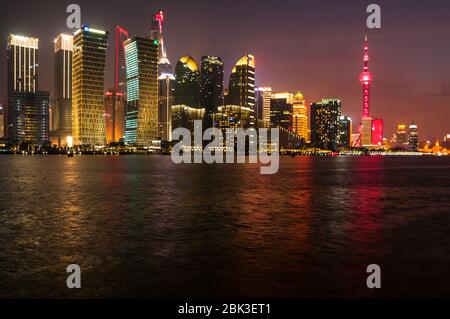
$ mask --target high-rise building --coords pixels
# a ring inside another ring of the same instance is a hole
[[[340,116],[339,123],[339,147],[349,148],[351,147],[352,135],[352,121],[350,117],[346,116]]]
[[[293,132],[306,142],[308,139],[308,113],[307,108],[303,94],[298,91],[294,96],[292,107],[293,106],[292,122],[293,120],[292,128]]]
[[[0,138],[3,138],[5,135],[5,106],[2,104],[0,104]]]
[[[262,121],[264,127],[270,127],[271,113],[271,108],[272,88],[270,87],[258,87],[256,90],[256,97],[257,95],[256,101],[257,105],[256,110],[256,117],[258,121]]]
[[[171,109],[175,101],[175,79],[170,62],[167,55],[163,34],[165,16],[163,11],[160,10],[152,15],[151,33],[150,37],[158,47],[158,106],[159,104],[158,114],[159,136],[162,142],[168,142],[172,140],[171,136],[172,130]]]
[[[287,92],[280,93],[276,93],[272,94],[270,110],[271,110],[271,127],[279,127],[287,130],[292,131],[293,115],[293,110],[294,94]]]
[[[152,146],[155,141],[159,139],[158,110],[158,46],[156,42],[148,39],[134,36],[125,42],[125,50],[127,81],[127,100],[125,140],[128,145]]]
[[[174,105],[171,110],[172,118],[172,123],[173,129],[180,128],[185,128],[189,130],[193,135],[194,129],[194,121],[203,119],[205,111],[205,109],[195,108],[189,107],[185,105]]]
[[[372,121],[373,121],[372,117],[365,117],[361,119],[361,124],[359,129],[361,141],[361,146],[372,146]]]
[[[73,68],[72,124],[73,145],[81,145],[102,146],[106,144],[105,120],[104,85],[104,81],[106,57],[108,42],[108,32],[91,28],[87,26],[84,26],[74,33]]]
[[[339,122],[341,114],[341,101],[337,99],[324,99],[320,102],[311,104],[311,142],[314,147],[326,150],[337,150],[339,143]]]
[[[161,76],[163,74],[172,74],[172,70],[170,62],[167,56],[166,49],[164,43],[163,32],[164,20],[165,16],[162,10],[157,11],[152,17],[151,34],[151,39],[155,41],[158,45],[158,76]]]
[[[243,57],[237,62],[232,71],[229,82],[229,87],[228,104],[233,105],[238,105],[252,109],[253,114],[251,117],[252,126],[254,126],[256,121],[256,107],[255,84],[255,56],[248,54]]]
[[[406,125],[402,124],[399,124],[397,127],[396,138],[396,142],[397,146],[403,146],[408,145],[408,137],[406,129]]]
[[[203,130],[214,126],[214,115],[218,112],[218,108],[224,105],[224,65],[219,57],[211,56],[203,56],[201,66],[201,81],[200,88],[201,92],[200,99],[200,104],[202,108],[205,108],[205,115],[203,123]]]
[[[373,119],[372,122],[372,140],[371,142],[373,146],[381,146],[383,145],[384,135],[384,123],[382,119]]]
[[[21,143],[42,144],[49,140],[49,92],[39,92],[38,88],[39,72],[38,49],[39,39],[20,35],[11,34],[8,38],[7,43],[8,95],[7,126],[6,134],[9,139],[15,143]]]
[[[176,75],[175,96],[175,105],[185,105],[192,108],[200,108],[200,76],[199,67],[197,63],[193,58],[189,56],[182,57],[177,63],[175,71]]]
[[[417,151],[418,150],[419,142],[418,130],[418,126],[413,122],[409,127],[408,138],[409,149],[413,151]]]
[[[9,115],[8,128],[8,136],[11,141],[18,144],[25,143],[41,145],[48,141],[49,141],[49,92],[22,92],[14,91],[10,97],[9,108],[8,117]]]
[[[63,140],[72,135],[72,72],[73,50],[73,35],[59,34],[54,41],[55,66],[54,89],[55,107],[56,115],[54,118],[53,128],[58,131],[58,136]]]
[[[442,145],[443,147],[449,149],[450,151],[450,134],[448,134],[445,136],[444,137]]]
[[[216,117],[217,127],[218,128],[222,129],[225,135],[227,128],[231,128],[235,129],[240,128],[246,129],[250,128],[251,119],[252,111],[250,108],[240,106],[232,105],[226,105],[218,108],[218,111],[215,116]]]
[[[159,107],[158,113],[159,119],[159,129],[160,133],[161,141],[166,142],[172,141],[172,106],[174,105],[175,97],[175,77],[171,74],[163,74],[159,76],[158,81],[159,87],[158,85]]]
[[[111,88],[105,95],[105,111],[106,133],[106,139],[108,144],[113,143],[121,142],[124,138],[125,134],[125,115],[126,101],[124,97],[124,94],[120,92],[116,92],[115,88]]]
[[[11,34],[8,38],[7,43],[7,56],[8,64],[7,62],[8,74],[8,97],[14,92],[29,92],[33,93],[38,91],[38,84],[39,74],[38,70],[39,66],[38,57],[38,49],[39,39],[20,35]]]

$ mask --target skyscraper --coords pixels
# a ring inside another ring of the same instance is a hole
[[[339,125],[339,147],[350,148],[351,144],[352,134],[352,121],[350,117],[346,116],[340,116]]]
[[[73,50],[73,35],[60,34],[55,38],[54,43],[55,65],[54,89],[55,107],[57,115],[55,119],[54,128],[58,131],[57,135],[64,140],[68,136],[72,136],[72,72]]]
[[[264,127],[270,127],[271,107],[272,88],[270,87],[258,87],[256,90],[256,101],[257,105],[256,110],[256,117],[258,121],[262,121]]]
[[[159,107],[158,112],[159,132],[159,136],[163,142],[168,142],[172,140],[171,134],[172,132],[171,110],[175,100],[175,79],[169,59],[168,59],[163,35],[165,15],[161,9],[152,16],[151,33],[151,38],[158,46],[158,103]]]
[[[376,119],[376,118],[372,120],[372,145],[375,146],[382,146],[383,144],[384,130],[384,123],[382,119]]]
[[[300,136],[305,142],[308,140],[308,114],[305,99],[302,93],[298,92],[294,95],[293,106],[293,114],[292,116],[293,124],[292,126],[293,132]]]
[[[163,142],[168,142],[172,141],[172,106],[174,105],[175,97],[175,77],[171,74],[161,74],[158,79],[158,92],[159,99],[158,97],[159,108],[158,112],[159,120],[159,128],[161,140]]]
[[[396,142],[397,146],[403,146],[408,145],[408,136],[406,130],[406,125],[402,124],[399,124],[397,127],[396,138]]]
[[[162,10],[157,11],[152,17],[151,34],[151,39],[155,41],[158,45],[158,76],[161,76],[163,74],[172,74],[172,70],[170,62],[167,56],[166,49],[164,43],[163,32],[164,18],[164,14]]]
[[[199,66],[193,58],[189,56],[185,56],[178,61],[176,67],[175,71],[176,75],[175,96],[175,105],[185,105],[192,108],[201,108],[200,103],[200,79]]]
[[[418,150],[419,142],[418,129],[417,125],[413,122],[409,127],[408,138],[409,149],[412,151],[416,151]]]
[[[106,54],[108,42],[108,32],[84,26],[74,33],[73,72],[72,126],[73,141],[74,145],[95,145],[102,146],[106,144],[104,91],[104,78],[105,72]]]
[[[39,64],[38,59],[38,39],[24,36],[11,34],[8,38],[7,47],[8,91],[7,130],[7,137],[12,141],[19,144],[23,143],[40,144],[40,145],[49,140],[49,92],[38,92],[38,85],[39,76],[38,68]]]
[[[125,51],[127,78],[127,100],[125,140],[127,144],[145,146],[150,146],[157,140],[160,135],[158,121],[158,46],[156,42],[148,39],[134,36],[125,42]]]
[[[3,138],[5,135],[5,129],[4,131],[5,125],[5,110],[4,105],[0,104],[0,138]]]
[[[251,122],[253,127],[255,125],[256,109],[255,82],[255,56],[248,54],[243,57],[237,62],[232,71],[229,82],[229,89],[228,103],[232,105],[236,105],[250,108],[252,111]]]
[[[25,143],[41,145],[48,141],[49,141],[49,92],[23,92],[15,91],[10,95],[9,132],[9,139],[15,143],[20,144]]]
[[[293,115],[293,110],[294,94],[287,92],[277,93],[272,94],[270,110],[271,110],[271,126],[275,127],[279,127],[287,130],[292,131]]]
[[[35,93],[38,89],[38,76],[39,74],[38,69],[39,65],[38,60],[38,47],[39,39],[20,35],[10,34],[7,41],[8,79],[8,97],[14,92],[28,92]]]
[[[201,81],[200,90],[201,88],[200,103],[201,107],[205,109],[205,117],[203,123],[203,128],[206,129],[214,126],[214,116],[218,111],[218,107],[224,105],[224,65],[219,57],[211,56],[202,56],[201,71]]]
[[[124,96],[124,94],[120,92],[116,92],[115,88],[111,88],[105,95],[105,111],[106,133],[106,137],[107,143],[115,143],[119,142],[124,138],[125,134],[125,114],[126,102]]]
[[[320,102],[311,104],[311,142],[314,147],[326,150],[337,150],[339,143],[339,122],[341,114],[341,101],[337,99],[324,99]]]

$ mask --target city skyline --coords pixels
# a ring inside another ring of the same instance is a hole
[[[165,3],[144,4],[136,0],[123,12],[114,6],[117,2],[111,2],[111,9],[107,12],[98,10],[98,6],[79,1],[82,11],[82,23],[108,30],[113,33],[115,25],[123,25],[130,33],[149,37],[151,29],[151,14],[161,7],[165,12],[165,43],[170,62],[190,53],[196,61],[201,61],[201,55],[213,54],[222,58],[224,65],[225,83],[228,83],[231,68],[240,57],[250,52],[256,56],[257,71],[256,86],[271,86],[274,91],[301,91],[305,96],[307,105],[328,97],[336,97],[343,101],[344,113],[355,119],[360,118],[361,94],[357,76],[360,72],[360,48],[365,32],[369,35],[372,60],[371,68],[376,81],[372,87],[371,98],[373,107],[377,110],[377,116],[385,120],[385,138],[389,139],[400,123],[409,125],[414,121],[418,126],[421,140],[436,138],[440,140],[447,134],[448,126],[444,119],[450,116],[450,111],[447,105],[450,94],[449,70],[438,63],[447,50],[427,50],[423,47],[415,49],[414,39],[425,40],[436,47],[436,38],[447,32],[446,26],[436,33],[430,28],[433,21],[433,27],[439,26],[431,17],[430,13],[443,12],[450,5],[440,2],[422,6],[414,2],[408,13],[402,13],[400,4],[379,3],[383,10],[383,25],[381,29],[367,32],[365,25],[365,3],[341,5],[345,8],[335,8],[335,4],[325,1],[315,5],[309,3],[305,18],[308,22],[314,14],[320,12],[323,16],[344,18],[348,16],[347,22],[336,20],[334,28],[319,23],[306,28],[295,27],[288,21],[291,14],[287,8],[297,8],[301,4],[287,3],[277,5],[271,2],[263,4],[255,16],[265,18],[270,10],[277,8],[282,17],[277,19],[277,33],[271,36],[270,25],[262,29],[263,23],[253,17],[244,22],[241,14],[234,17],[239,20],[238,26],[245,30],[239,33],[232,32],[237,26],[219,19],[209,31],[199,29],[197,25],[190,25],[182,12],[189,16],[192,12],[201,7],[202,1],[197,1],[188,9],[185,4]],[[57,5],[55,17],[38,27],[33,26],[25,19],[9,23],[10,17],[2,17],[1,37],[3,42],[9,33],[17,33],[40,38],[40,89],[53,93],[52,40],[58,33],[71,31],[65,28],[66,4],[62,3]],[[113,85],[114,61],[114,45],[109,45],[108,53],[105,90]],[[33,5],[27,6],[24,15],[37,14],[49,6],[44,1],[39,6]],[[412,24],[409,30],[401,21],[410,22],[421,12],[421,31]],[[5,85],[1,85],[1,102],[6,100]],[[226,13],[231,11],[220,4],[214,9]],[[424,57],[421,64],[414,63],[418,54]],[[201,21],[212,19],[201,14],[197,17]],[[1,83],[5,83],[6,73],[1,71]],[[6,4],[7,8],[14,10],[14,4]],[[261,33],[266,33],[267,41],[262,40]],[[256,29],[265,30],[253,36]],[[450,46],[439,44],[449,51]],[[314,35],[322,35],[319,42]],[[281,45],[284,50],[273,50]],[[0,53],[5,54],[3,44]],[[411,77],[411,73],[417,73],[417,77]],[[178,34],[183,30],[183,38]],[[114,41],[110,35],[110,44]],[[323,59],[324,55],[332,58]],[[2,58],[1,65],[6,65]],[[304,26],[303,20],[298,24]]]

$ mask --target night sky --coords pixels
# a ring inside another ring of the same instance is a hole
[[[190,54],[199,62],[201,55],[212,54],[221,56],[225,64],[226,86],[233,64],[248,51],[256,56],[257,86],[271,86],[276,91],[301,91],[305,96],[308,104],[324,97],[339,97],[343,103],[343,112],[355,120],[361,117],[362,89],[357,79],[362,69],[363,37],[368,32],[371,60],[370,68],[373,74],[371,114],[385,119],[386,137],[390,138],[397,123],[409,124],[414,120],[419,126],[420,140],[439,138],[450,132],[450,0],[398,0],[394,1],[376,0],[367,1],[357,0],[338,1],[334,0],[225,0],[145,1],[89,0],[52,1],[46,0],[10,0],[1,2],[0,13],[0,86],[0,100],[6,100],[6,40],[9,33],[40,37],[40,89],[53,91],[53,39],[58,33],[71,31],[66,28],[66,6],[71,3],[80,4],[82,11],[82,23],[113,32],[116,25],[121,25],[135,35],[148,36],[152,13],[161,8],[166,14],[165,41],[172,66],[182,56]],[[369,3],[378,3],[382,8],[382,29],[368,30],[365,23],[367,17],[366,8]],[[113,85],[113,38],[110,34],[110,42],[106,88]]]

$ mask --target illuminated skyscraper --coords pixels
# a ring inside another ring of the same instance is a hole
[[[382,119],[373,119],[372,122],[372,145],[375,146],[382,146],[383,144],[384,130],[384,123]]]
[[[104,78],[105,72],[106,54],[108,42],[108,32],[84,26],[74,33],[73,72],[72,125],[73,145],[96,145],[101,146],[106,144],[104,90]]]
[[[251,125],[254,126],[256,117],[256,107],[255,84],[255,56],[248,54],[243,57],[237,62],[232,71],[229,82],[229,88],[228,103],[231,105],[237,105],[249,108],[252,110],[253,114],[251,117]]]
[[[38,92],[38,85],[39,75],[38,68],[39,64],[38,59],[38,39],[24,36],[11,34],[8,38],[7,50],[8,87],[7,134],[8,138],[15,143],[21,143],[42,144],[49,140],[49,92]]]
[[[150,146],[157,140],[160,135],[158,121],[158,44],[154,41],[145,38],[137,37],[132,37],[125,42],[125,51],[127,78],[127,100],[125,140],[127,144],[145,146]]]
[[[341,101],[337,99],[324,99],[320,102],[311,104],[311,142],[314,147],[326,150],[337,150],[339,143],[339,124],[341,113]]]
[[[49,141],[49,92],[16,92],[11,93],[10,102],[10,107],[11,115],[9,123],[9,139],[17,144],[26,143],[41,145],[48,141]]]
[[[402,124],[401,124],[397,126],[396,138],[396,142],[397,146],[404,146],[408,144],[408,138],[406,130],[406,125]]]
[[[159,76],[158,81],[159,87],[158,85],[159,94],[158,92],[159,100],[159,109],[158,113],[159,119],[159,129],[160,133],[161,141],[166,142],[172,141],[172,114],[171,110],[175,100],[175,77],[171,74],[163,74]]]
[[[175,98],[175,79],[170,62],[167,55],[163,34],[165,15],[161,9],[152,16],[151,33],[151,38],[158,46],[158,101],[159,107],[158,111],[159,123],[159,134],[161,141],[166,142],[171,141],[172,122],[171,119],[171,109],[174,104]]]
[[[201,107],[205,109],[205,117],[203,123],[203,128],[206,129],[214,126],[214,116],[218,111],[218,107],[224,105],[224,65],[219,57],[211,56],[202,56],[201,71],[201,81],[200,90],[201,88],[200,103]]]
[[[8,93],[9,97],[13,92],[28,92],[35,93],[38,89],[38,84],[39,74],[38,70],[39,66],[38,57],[38,47],[39,39],[25,36],[10,34],[7,41],[8,79]]]
[[[419,150],[418,149],[419,143],[418,129],[417,125],[413,122],[409,127],[408,138],[408,142],[410,150],[415,151]]]
[[[3,138],[5,135],[5,106],[1,104],[0,105],[0,138]]]
[[[124,94],[120,92],[116,92],[114,87],[105,94],[105,113],[106,131],[106,135],[107,143],[115,143],[119,142],[124,138],[125,134],[125,114],[126,102],[124,98]]]
[[[305,142],[308,141],[308,113],[307,108],[303,94],[297,92],[294,97],[293,104],[293,114],[292,116],[293,124],[292,126],[293,132],[300,136]]]
[[[55,118],[54,129],[58,131],[58,136],[63,140],[72,135],[72,72],[73,50],[73,35],[60,34],[55,38],[54,43],[55,63],[54,92],[56,116]]]
[[[161,76],[163,74],[172,74],[171,64],[167,56],[166,49],[164,43],[163,32],[164,18],[164,14],[162,10],[157,11],[152,17],[151,34],[151,39],[156,41],[158,44],[158,76]]]
[[[196,108],[192,108],[185,105],[175,105],[171,107],[172,119],[172,123],[173,129],[180,128],[185,128],[189,130],[193,136],[194,128],[194,121],[203,119],[205,111],[205,109]]]
[[[352,121],[350,117],[346,116],[340,116],[339,125],[339,146],[342,147],[346,148],[350,148],[351,144],[352,134]]]
[[[272,88],[270,87],[260,87],[256,89],[256,100],[257,106],[256,108],[257,112],[256,117],[258,121],[262,121],[264,127],[270,127],[271,108]]]
[[[216,118],[217,128],[222,129],[225,135],[227,128],[231,128],[235,129],[240,128],[246,129],[250,128],[250,123],[252,112],[250,108],[240,106],[230,105],[220,106],[215,116]]]
[[[278,127],[282,128],[286,130],[292,131],[293,115],[293,110],[294,94],[287,92],[277,93],[272,94],[270,110],[271,110],[271,126]]]
[[[176,67],[175,71],[176,75],[175,96],[175,105],[185,105],[192,108],[201,108],[200,101],[200,77],[199,66],[193,58],[189,56],[185,56],[178,61]]]

